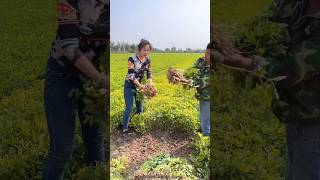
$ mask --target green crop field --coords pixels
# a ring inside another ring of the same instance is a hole
[[[52,41],[55,36],[56,27],[55,18],[55,7],[56,3],[53,1],[42,1],[38,0],[26,1],[13,0],[0,2],[0,16],[2,20],[0,27],[0,35],[1,33],[0,70],[1,74],[0,81],[0,131],[1,135],[0,142],[0,177],[3,179],[40,179],[42,162],[47,153],[48,141],[48,136],[46,124],[44,116],[43,99],[43,81],[46,63]]]

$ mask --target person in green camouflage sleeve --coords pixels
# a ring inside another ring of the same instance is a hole
[[[197,60],[194,66],[195,69],[199,69],[198,70],[197,76],[190,80],[189,81],[189,85],[192,87],[196,87],[197,91],[196,92],[196,98],[200,100],[210,100],[209,81],[210,80],[209,73],[210,69],[210,65],[207,60],[204,57]]]
[[[237,53],[228,55],[224,55],[218,51],[214,51],[213,54],[215,63],[221,63],[233,66],[254,70],[261,68],[265,69],[269,77],[286,76],[286,79],[276,83],[276,89],[279,96],[273,100],[272,105],[273,112],[277,116],[279,120],[285,123],[286,127],[287,156],[286,173],[286,180],[320,180],[320,1],[316,0],[278,0],[272,2],[270,20],[274,22],[281,23],[287,29],[289,37],[286,45],[288,48],[285,57],[280,57],[276,55],[271,55],[268,57],[263,58],[256,56],[250,58],[244,57]]]
[[[197,70],[197,74],[194,78],[190,79],[176,79],[183,83],[189,87],[193,87],[196,88],[196,97],[199,101],[200,107],[200,117],[202,134],[205,136],[210,136],[210,83],[209,85],[210,77],[210,57],[212,49],[212,43],[209,43],[206,50],[205,57],[199,58],[196,62],[194,66]]]

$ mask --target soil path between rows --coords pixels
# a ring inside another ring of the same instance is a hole
[[[177,134],[165,132],[157,132],[142,134],[132,133],[124,135],[122,132],[119,131],[112,133],[111,138],[110,146],[111,154],[111,159],[123,156],[128,160],[130,172],[136,172],[139,168],[144,162],[161,153],[166,153],[171,155],[175,157],[180,157],[188,159],[192,151],[190,146],[191,138],[185,134]]]

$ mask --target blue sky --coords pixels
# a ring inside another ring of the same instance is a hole
[[[168,47],[187,48],[191,48],[195,49],[199,48],[204,49],[209,41],[210,39],[210,0],[111,0],[111,27],[111,41],[115,41],[133,43],[137,44],[142,37],[150,41],[153,45],[155,47],[163,49]]]

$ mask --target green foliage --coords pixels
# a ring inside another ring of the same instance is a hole
[[[267,9],[270,5],[272,1],[273,0],[254,0],[256,1],[248,0],[212,0],[214,1],[210,1],[211,23],[213,28],[216,25],[221,23],[226,24],[237,24],[245,22],[257,14],[260,14],[262,11]]]
[[[235,32],[235,40],[234,44],[242,53],[242,55],[249,57],[253,55],[257,55],[262,57],[275,59],[279,61],[284,60],[287,52],[288,34],[287,29],[278,23],[270,22],[268,13],[264,14],[266,15],[259,16],[248,22],[241,25],[242,29],[238,32]],[[234,76],[237,77],[236,81],[244,87],[249,88],[255,87],[258,77],[245,73],[234,72]],[[256,71],[258,75],[264,76],[266,74],[265,69],[261,68]],[[268,83],[274,83],[269,81]]]
[[[37,123],[43,116],[42,97],[37,97],[41,92],[42,85],[32,90],[12,92],[12,96],[4,97],[0,100],[0,131],[1,135],[0,142],[0,177],[4,179],[22,179],[20,178],[29,179],[41,177],[42,161],[43,161],[48,147],[46,141],[48,136],[45,134],[46,124],[42,123]],[[38,81],[36,85],[40,85]]]
[[[143,102],[145,100],[145,96],[144,96],[143,92],[142,92],[138,89],[134,89],[135,90],[133,90],[135,94],[136,92],[136,100],[139,101]],[[141,80],[141,82],[144,86],[146,84],[147,80],[146,81],[146,76],[144,76]]]
[[[132,124],[138,132],[144,132],[149,131],[153,129],[163,130],[180,133],[185,132],[192,133],[198,128],[199,122],[198,116],[198,112],[193,109],[198,105],[189,101],[182,101],[176,97],[160,97],[162,98],[156,97],[152,101],[148,103],[148,107],[143,114],[135,115],[132,118]]]
[[[17,90],[12,92],[12,96],[3,97],[0,101],[0,131],[1,135],[0,142],[0,167],[5,167],[0,169],[0,177],[4,179],[20,180],[23,179],[41,179],[43,164],[47,155],[49,144],[49,140],[47,126],[45,119],[43,103],[43,81],[35,81],[28,90]],[[69,163],[65,175],[65,179],[72,179],[79,170],[85,166],[84,161],[84,149],[79,130],[79,124],[77,124],[75,143],[75,148],[72,160]]]
[[[138,89],[132,89],[132,92],[136,94],[136,98],[135,96],[136,100],[135,98],[136,101],[144,102],[145,101],[145,97],[143,93],[143,92]]]
[[[202,136],[202,134],[198,133],[196,138],[193,139],[193,141],[191,145],[193,149],[193,152],[191,158],[193,164],[195,168],[196,176],[204,179],[209,179],[209,174],[210,154],[210,139],[211,138]]]
[[[109,171],[109,170],[105,164],[104,164],[101,163],[96,166],[91,166],[85,167],[79,170],[76,175],[75,178],[75,179],[80,180],[105,180],[109,179],[108,177],[110,176]]]
[[[269,56],[273,54],[280,56],[286,55],[286,49],[287,49],[286,45],[288,40],[288,34],[287,30],[278,23],[270,22],[267,15],[257,17],[251,21],[244,24],[240,32],[237,32],[236,38],[235,45],[238,49],[246,55],[259,55],[264,57]]]
[[[265,85],[251,90],[241,88],[238,83],[233,81],[233,77],[230,72],[221,70],[215,75],[213,83],[217,85],[214,89],[213,94],[216,100],[212,102],[213,110],[213,117],[215,117],[212,146],[213,155],[211,157],[212,162],[211,171],[212,175],[217,179],[283,179],[285,155],[284,131],[282,126],[269,109],[272,96],[270,92],[272,87]]]
[[[147,83],[147,79],[145,75],[141,81],[141,85],[142,83],[145,87],[146,88],[142,90],[138,89],[140,88],[132,89],[132,91],[135,95],[136,96],[135,99],[136,101],[145,102],[147,100],[149,100],[155,96],[157,92],[156,91],[155,87],[152,85]]]
[[[193,66],[188,68],[184,71],[184,75],[183,76],[187,79],[195,79],[193,78],[197,77],[198,73],[199,70],[195,68]]]
[[[97,89],[93,81],[88,81],[83,85],[82,89],[74,90],[75,91],[70,93],[71,97],[73,95],[82,100],[84,104],[84,110],[83,110],[86,115],[86,120],[85,118],[84,123],[87,123],[91,125],[95,124],[99,124],[101,126],[105,127],[105,125],[107,118],[108,113],[107,109],[108,103],[107,99],[108,95],[108,91],[105,89]]]
[[[120,126],[121,125],[123,125],[123,120],[124,105],[123,91],[115,91],[114,93],[113,91],[110,97],[110,129],[113,130]],[[117,97],[119,98],[116,98]]]
[[[185,160],[178,158],[171,157],[170,155],[165,154],[161,154],[156,156],[150,160],[146,161],[140,168],[141,171],[145,173],[160,173],[163,175],[165,175],[179,177],[187,179],[196,179],[196,178],[193,174],[193,167]]]
[[[0,4],[0,15],[1,19],[0,32],[1,36],[0,41],[1,46],[0,57],[0,70],[1,74],[0,81],[0,97],[11,94],[16,89],[25,89],[30,88],[31,82],[44,78],[45,66],[49,56],[49,51],[51,47],[51,44],[55,37],[56,27],[55,17],[56,13],[56,1],[52,1],[32,0],[28,1],[14,0],[9,1],[2,1]]]
[[[113,159],[111,160],[110,169],[110,176],[112,180],[117,180],[128,179],[129,175],[128,170],[128,162],[126,158],[122,157],[117,157],[119,158]]]

